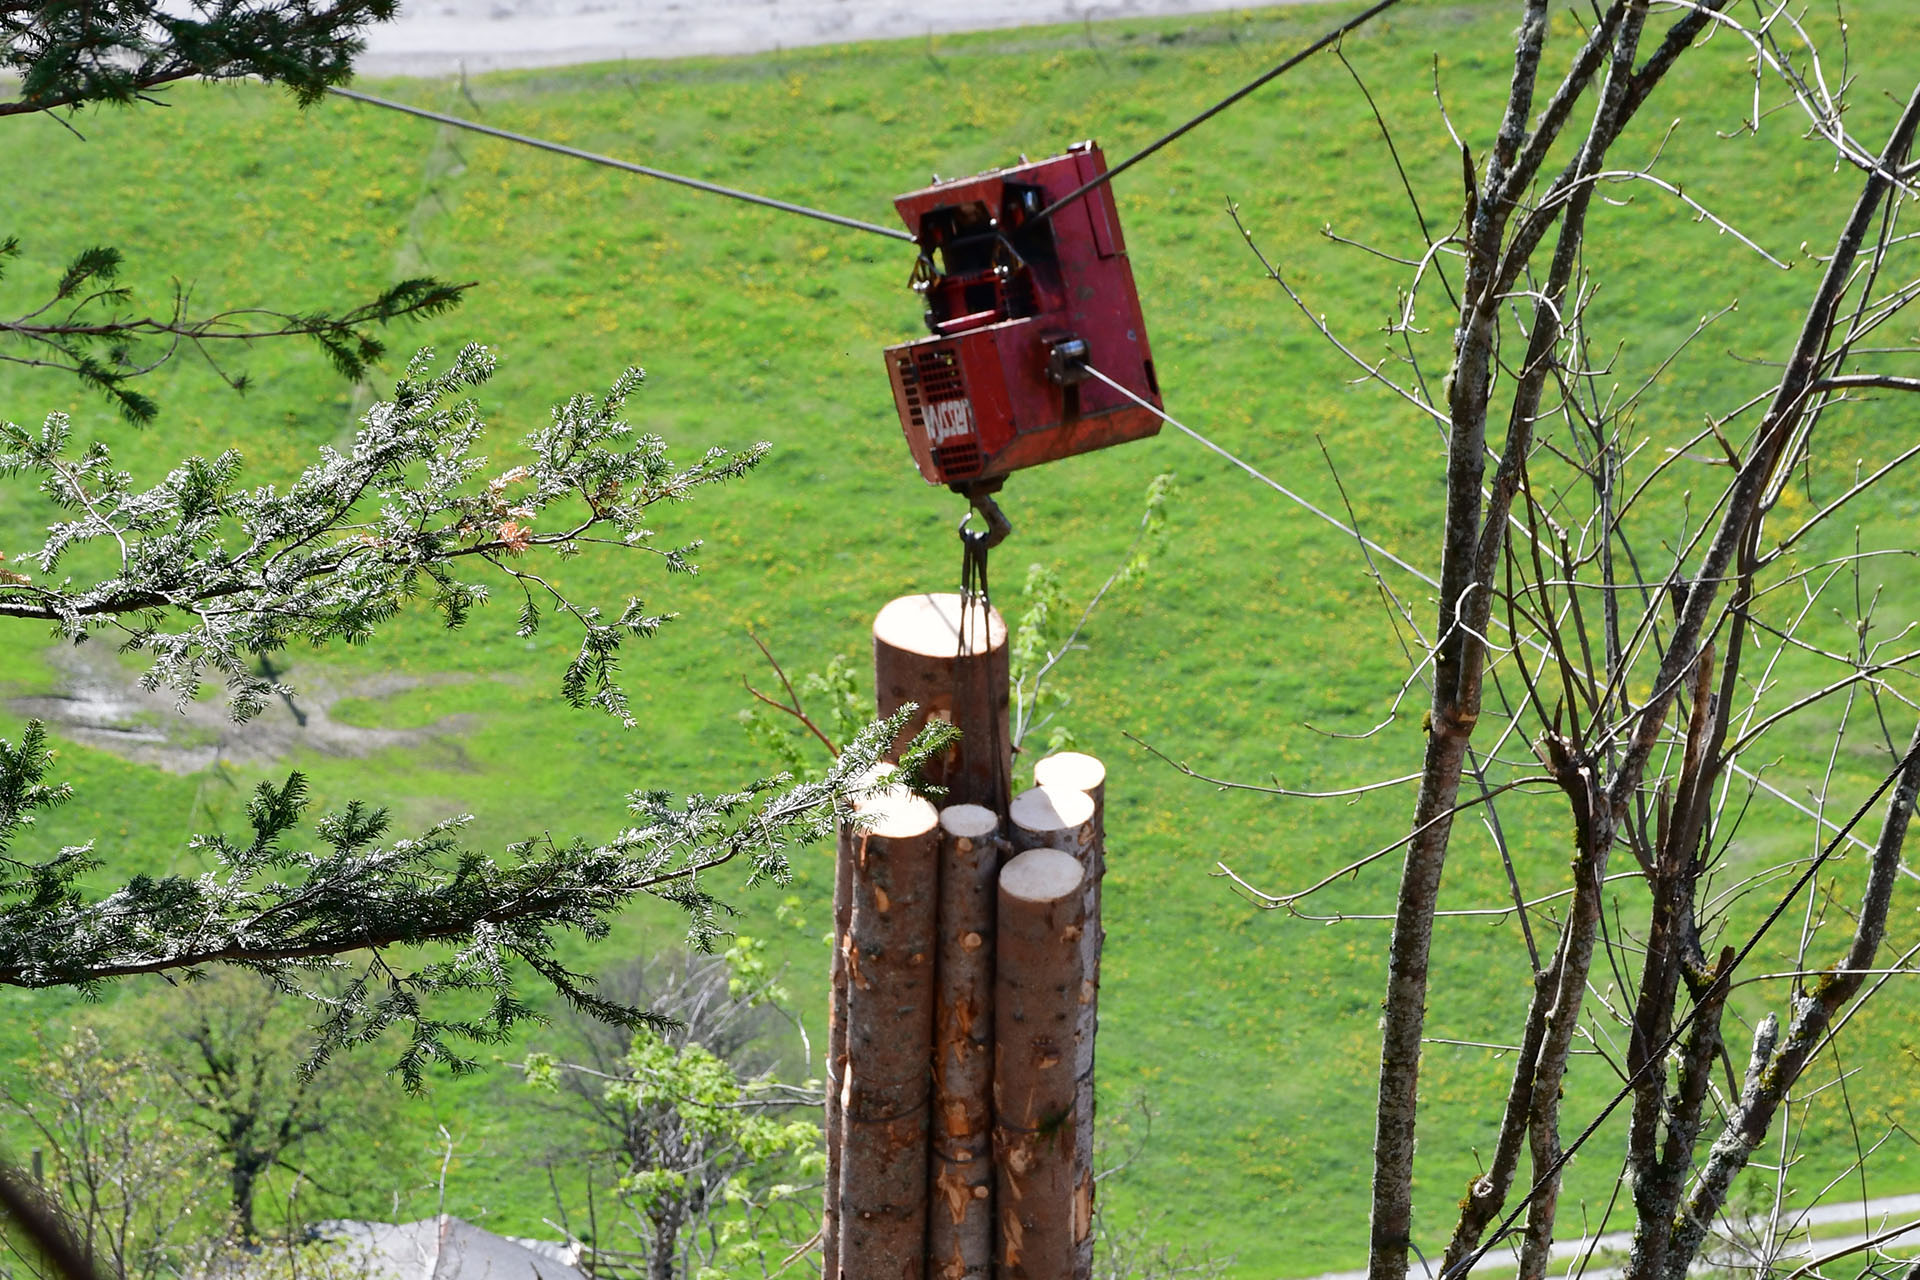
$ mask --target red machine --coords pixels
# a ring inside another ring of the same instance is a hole
[[[923,296],[930,337],[885,349],[901,425],[923,477],[971,496],[989,494],[1014,470],[1156,434],[1161,420],[1086,372],[1090,365],[1156,407],[1162,401],[1110,185],[1103,183],[1043,219],[1037,215],[1107,169],[1100,148],[1089,142],[1075,145],[1065,155],[936,185],[895,199],[896,208],[921,248],[911,284]]]

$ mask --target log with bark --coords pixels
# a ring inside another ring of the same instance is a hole
[[[1075,1041],[1082,976],[1081,941],[1085,928],[1084,868],[1072,855],[1053,848],[1037,848],[1014,856],[1001,871],[998,892],[995,999],[994,1153],[996,1168],[995,1206],[999,1227],[997,1275],[1008,1280],[1063,1280],[1075,1269]]]
[[[1040,784],[1016,797],[1011,806],[1010,821],[1015,849],[1052,847],[1073,855],[1086,873],[1082,888],[1085,927],[1080,938],[1081,973],[1075,1041],[1075,1211],[1073,1227],[1077,1255],[1073,1275],[1079,1280],[1091,1276],[1094,1194],[1093,1145],[1095,1104],[1094,1069],[1099,961],[1104,939],[1100,893],[1105,861],[1103,831],[1104,764],[1082,753],[1061,753],[1041,761],[1034,771]]]
[[[847,1050],[846,999],[847,957],[851,945],[852,885],[853,869],[860,832],[858,822],[843,822],[838,829],[835,856],[832,950],[830,965],[830,995],[825,1073],[826,1094],[823,1123],[827,1161],[821,1234],[823,1255],[822,1280],[835,1280],[838,1275],[840,1160],[844,1137],[842,1098]],[[882,764],[865,774],[855,790],[864,794],[895,770],[892,765]],[[855,801],[855,818],[863,807],[863,801]]]
[[[826,1156],[824,1203],[821,1230],[823,1258],[822,1280],[838,1280],[840,1221],[839,1204],[841,1157],[844,1140],[842,1102],[847,1054],[846,955],[851,944],[850,931],[853,863],[858,832],[851,824],[842,824],[837,835],[833,914],[832,953],[830,963],[830,995],[825,1077],[826,1093],[823,1122]]]
[[[992,1267],[992,1041],[996,887],[1002,856],[998,815],[982,806],[962,804],[943,809],[938,928],[928,1257],[930,1274],[948,1280],[987,1276]]]
[[[1093,1242],[1091,1226],[1094,1198],[1093,1138],[1096,1115],[1095,1090],[1095,1059],[1100,961],[1105,942],[1102,903],[1106,851],[1104,817],[1105,764],[1097,758],[1080,752],[1060,752],[1040,760],[1034,768],[1035,787],[1053,791],[1067,790],[1085,793],[1094,803],[1091,842],[1085,844],[1087,924],[1082,947],[1084,974],[1076,1059],[1076,1240],[1079,1251],[1074,1275],[1082,1280],[1091,1275]],[[1079,841],[1078,832],[1068,838]]]
[[[885,718],[910,702],[918,707],[894,745],[897,754],[933,717],[945,720],[961,730],[960,740],[923,770],[928,783],[945,789],[944,802],[977,804],[1003,814],[1008,801],[1011,775],[1011,737],[1008,730],[1009,668],[1006,627],[1000,614],[985,602],[953,593],[926,593],[893,599],[876,617],[873,632],[878,713]]]
[[[845,958],[846,1024],[839,1162],[837,1280],[917,1280],[925,1273],[928,1115],[940,826],[933,805],[899,787],[878,794],[860,805],[864,828],[852,838],[850,915]]]

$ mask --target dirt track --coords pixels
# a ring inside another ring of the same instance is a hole
[[[1226,0],[1102,0],[1093,4],[1066,0],[818,0],[405,0],[400,18],[368,32],[368,50],[356,63],[364,75],[436,75],[607,60],[668,58],[707,54],[753,54],[801,46],[1113,18],[1193,14],[1251,7]]]

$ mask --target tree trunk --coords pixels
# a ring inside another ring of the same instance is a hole
[[[1083,866],[1068,853],[1040,847],[1015,856],[1002,871],[999,883],[995,997],[995,1107],[996,1209],[1000,1224],[998,1277],[1008,1280],[1064,1280],[1075,1267],[1075,1039],[1082,981],[1081,940],[1086,928]]]
[[[1529,1151],[1536,1182],[1528,1203],[1519,1274],[1522,1280],[1544,1280],[1548,1267],[1563,1173],[1557,1168],[1561,1157],[1560,1120],[1564,1078],[1587,987],[1601,915],[1608,854],[1614,842],[1615,829],[1605,813],[1599,813],[1590,824],[1582,823],[1574,871],[1575,885],[1559,966],[1557,990],[1548,1011],[1531,1092]],[[1568,789],[1592,776],[1590,769]]]
[[[1040,761],[1035,768],[1036,789],[1015,800],[1016,847],[1052,846],[1074,854],[1088,875],[1083,890],[1086,925],[1081,942],[1083,978],[1076,1035],[1076,1161],[1076,1280],[1087,1280],[1092,1271],[1094,1184],[1095,1063],[1100,959],[1105,943],[1100,901],[1105,867],[1104,830],[1104,763],[1083,753],[1060,753]],[[1092,816],[1086,823],[1041,830],[1047,824],[1078,816],[1080,805],[1065,800],[1048,803],[1049,814],[1040,813],[1037,801],[1025,798],[1036,795],[1083,794],[1092,802]]]
[[[1405,1280],[1412,1227],[1412,1186],[1420,1062],[1434,912],[1447,850],[1470,725],[1436,715],[1429,737],[1413,829],[1418,833],[1408,845],[1389,948],[1389,974],[1384,1008],[1373,1161],[1369,1280]]]
[[[652,1219],[653,1237],[647,1260],[647,1280],[676,1280],[677,1258],[680,1221],[678,1213],[668,1212]]]
[[[942,756],[928,762],[926,780],[946,789],[945,801],[980,805],[1004,813],[1011,788],[1011,738],[1008,728],[1009,689],[1007,631],[999,612],[975,599],[964,606],[958,593],[906,595],[885,605],[874,622],[874,651],[878,713],[884,718],[911,702],[920,708],[895,742],[896,755],[931,718],[943,719],[961,730],[962,738]]]
[[[257,1238],[255,1215],[255,1203],[257,1183],[266,1166],[261,1162],[236,1153],[230,1171],[230,1176],[235,1229],[242,1244],[252,1244]]]
[[[942,839],[939,898],[928,1257],[930,1273],[945,1280],[988,1276],[992,1265],[992,1043],[996,885],[1001,859],[998,815],[977,805],[955,805],[940,812]]]
[[[837,1265],[844,1280],[920,1280],[925,1264],[929,1063],[932,1027],[939,836],[937,814],[929,802],[895,788],[861,806],[870,828],[855,836],[851,883],[852,906],[846,962],[847,1059],[844,1070]]]

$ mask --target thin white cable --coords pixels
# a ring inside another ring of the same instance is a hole
[[[1088,373],[1142,407],[1290,500],[1430,586],[1439,587],[1436,580],[1311,502],[1275,481],[1251,465],[1093,367],[1088,366]],[[1773,797],[1814,820],[1825,829],[1839,831],[1841,826],[1734,761],[1727,764],[1731,771]],[[1849,844],[1870,850],[1873,844],[1849,832],[1845,835]],[[1535,637],[1524,637],[1525,641],[1540,652],[1546,652],[1546,645]],[[1903,864],[1900,869],[1905,874],[1920,881],[1920,875]]]
[[[1204,446],[1219,455],[1301,507],[1432,587],[1438,588],[1438,581],[1311,502],[1277,482],[1208,438],[1170,416],[1165,411],[1140,397],[1131,390],[1093,367],[1087,366],[1088,373]]]

